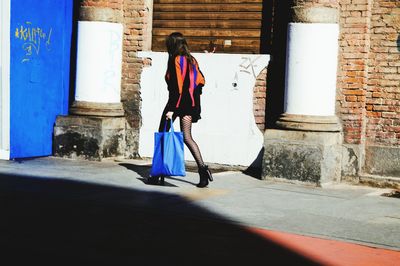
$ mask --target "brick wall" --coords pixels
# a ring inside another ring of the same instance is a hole
[[[80,6],[82,7],[86,6],[91,7],[106,7],[116,9],[120,9],[122,6],[122,2],[123,4],[124,0],[81,0],[80,2]]]
[[[371,49],[369,59],[369,75],[367,95],[366,115],[368,120],[366,128],[366,133],[367,143],[384,144],[400,146],[400,45],[399,41],[400,27],[400,1],[396,0],[378,0],[373,3],[371,22]]]
[[[370,21],[371,5],[368,4],[369,0],[344,0],[340,2],[340,29],[339,52],[338,83],[338,116],[342,119],[345,143],[358,144],[362,142],[366,120],[365,119],[365,111],[368,71],[368,55],[370,47],[370,41],[369,37],[370,31]]]
[[[341,12],[340,23],[341,28],[340,43],[340,50],[338,74],[338,87],[337,104],[338,116],[342,119],[345,143],[355,144],[370,143],[400,145],[400,79],[399,62],[400,56],[399,52],[400,12],[400,2],[396,0],[341,0],[340,5]]]
[[[141,106],[140,87],[139,83],[143,65],[143,60],[137,57],[137,52],[148,49],[151,38],[145,38],[149,31],[149,19],[152,16],[150,7],[151,1],[143,0],[124,0],[124,37],[122,77],[121,99],[126,113],[127,123],[127,137],[126,158],[138,157],[138,150],[139,132],[141,124],[141,114],[140,110]]]
[[[259,129],[263,132],[264,132],[265,128],[265,123],[266,101],[266,89],[267,69],[264,69],[257,77],[255,85],[253,91],[253,111],[255,119],[255,121]]]

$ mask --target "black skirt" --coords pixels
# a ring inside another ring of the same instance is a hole
[[[200,100],[202,92],[202,86],[198,86],[194,91],[194,100],[195,104],[193,107],[191,97],[188,89],[184,89],[180,103],[178,108],[171,108],[172,102],[174,107],[176,105],[175,103],[179,97],[174,94],[173,101],[171,99],[171,94],[168,102],[165,107],[160,120],[159,128],[159,132],[163,132],[166,125],[166,131],[169,131],[169,123],[165,125],[167,112],[174,111],[173,120],[177,117],[182,117],[188,115],[192,116],[192,123],[196,123],[201,117],[201,102]]]
[[[201,110],[200,96],[201,94],[201,87],[197,87],[194,91],[193,98],[194,96],[194,107],[190,94],[188,90],[184,90],[181,99],[179,106],[176,111],[176,116],[182,117],[188,115],[192,116],[192,122],[195,123],[200,119],[201,119],[201,114],[200,116]]]

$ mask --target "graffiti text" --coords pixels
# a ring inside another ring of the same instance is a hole
[[[23,63],[29,61],[34,54],[39,55],[41,51],[43,44],[48,51],[51,47],[51,41],[52,33],[53,29],[51,28],[47,31],[40,27],[33,26],[31,22],[27,22],[23,25],[21,25],[15,29],[15,33],[14,34],[15,38],[19,39],[19,40],[23,41],[22,48],[25,52],[24,57],[22,60]]]
[[[240,72],[244,72],[249,74],[253,74],[253,75],[256,79],[256,74],[254,68],[255,67],[257,67],[258,66],[254,64],[260,57],[258,56],[253,59],[249,57],[242,57],[243,60],[241,64],[239,65],[241,69]]]

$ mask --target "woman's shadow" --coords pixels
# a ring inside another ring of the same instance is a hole
[[[139,175],[141,176],[138,179],[142,181],[144,183],[150,185],[149,180],[151,168],[151,165],[140,165],[129,163],[120,163],[119,165],[124,167],[128,169],[129,170],[133,171]],[[179,178],[168,176],[166,176],[165,179],[163,186],[176,187],[178,187],[177,186],[171,183],[167,182],[167,180],[173,180],[186,183],[193,185],[197,185],[196,184],[187,180]]]

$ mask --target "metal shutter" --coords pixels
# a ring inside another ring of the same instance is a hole
[[[216,47],[216,52],[229,53],[260,53],[260,36],[262,20],[262,13],[263,7],[262,0],[158,0],[154,0],[153,23],[153,30],[152,51],[166,51],[165,44],[165,38],[171,33],[175,31],[179,31],[187,38],[192,52],[202,52],[205,50],[211,50],[214,44]]]

